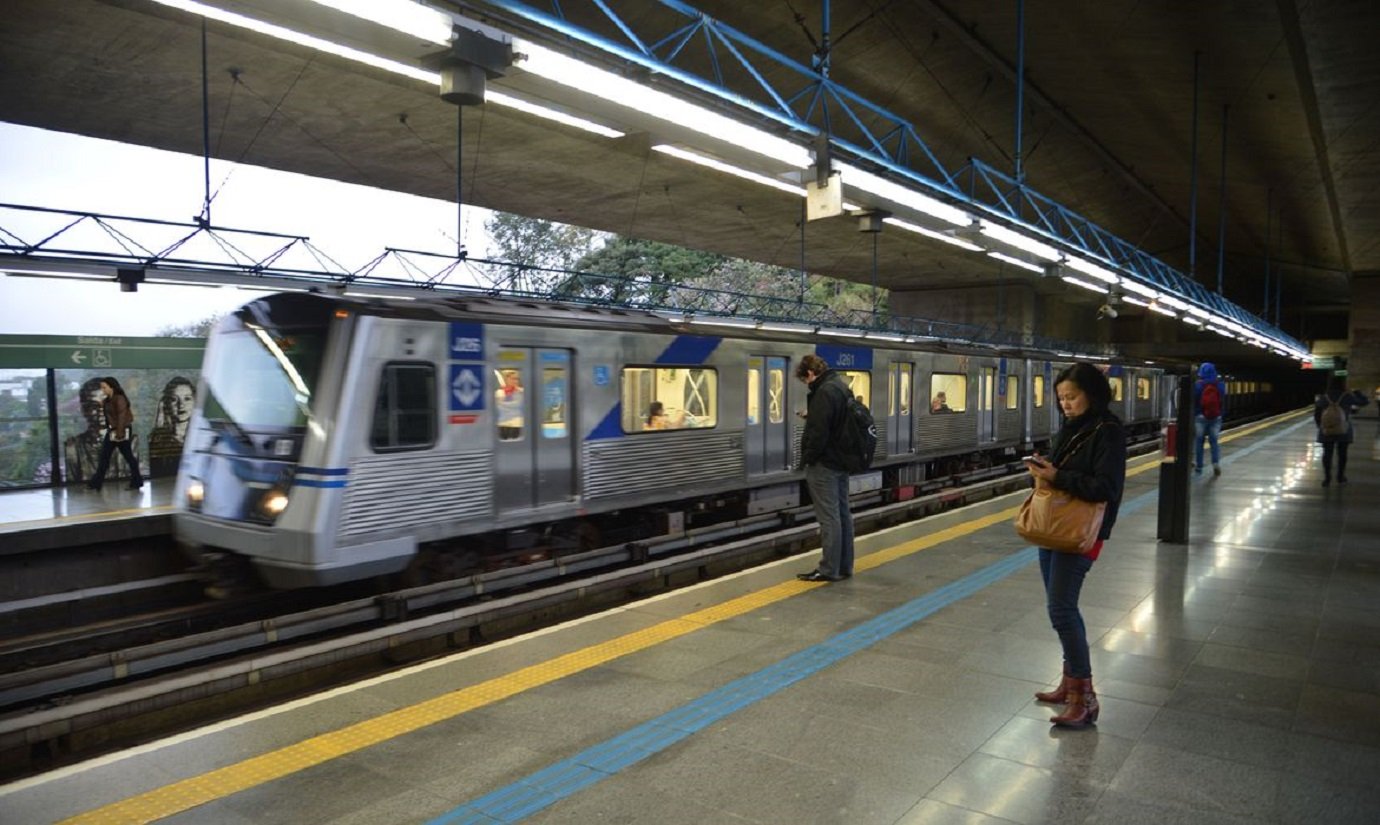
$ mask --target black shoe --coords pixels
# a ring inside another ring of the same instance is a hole
[[[796,578],[801,581],[814,582],[832,582],[841,581],[844,577],[833,577],[827,576],[819,571],[815,570],[808,573],[797,574]]]
[[[87,489],[92,491],[99,492],[101,489],[101,485],[92,483],[88,483],[85,485]]]
[[[1339,484],[1346,484],[1348,480],[1344,475],[1340,475],[1336,478]]]
[[[128,485],[128,489],[133,490],[138,490],[142,488],[144,482],[142,480],[137,482],[132,482]]]
[[[1221,477],[1221,471],[1220,466],[1214,464],[1213,471],[1214,477]]]

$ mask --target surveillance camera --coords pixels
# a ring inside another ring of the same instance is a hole
[[[1111,304],[1103,304],[1098,308],[1097,313],[1098,320],[1099,319],[1117,318],[1119,313]]]

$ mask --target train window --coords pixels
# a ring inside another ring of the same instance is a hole
[[[713,427],[717,425],[717,372],[706,368],[626,367],[621,372],[621,423],[624,432],[631,433],[647,431]]]
[[[383,367],[371,430],[370,447],[377,452],[423,449],[435,444],[436,414],[437,403],[435,370],[432,364],[390,363]]]
[[[897,399],[900,416],[906,416],[911,414],[912,394],[912,383],[913,365],[908,363],[898,365],[899,385]]]
[[[1151,382],[1149,378],[1143,377],[1138,377],[1136,381],[1136,400],[1151,400]]]
[[[845,370],[840,372],[854,396],[858,398],[865,407],[871,408],[871,377],[869,372],[861,371],[849,371]]]
[[[1112,393],[1112,400],[1119,402],[1124,400],[1124,385],[1123,378],[1119,377],[1110,377],[1109,381]]]
[[[746,424],[752,426],[760,423],[761,391],[761,371],[759,367],[749,367],[747,375],[747,395]]]
[[[1044,408],[1045,403],[1045,379],[1043,375],[1034,375],[1032,383],[1032,388],[1033,408],[1038,409]]]
[[[932,414],[953,413],[966,412],[966,393],[967,375],[955,374],[934,373],[932,376],[930,392]]]
[[[505,367],[496,371],[496,379],[499,388],[495,392],[495,407],[499,441],[517,441],[523,438],[526,411],[525,392],[526,382],[519,367]]]
[[[568,400],[567,395],[567,369],[563,366],[544,365],[541,370],[542,398],[541,427],[542,436],[547,439],[559,439],[567,437],[568,432],[567,421]]]
[[[768,370],[768,423],[777,424],[782,423],[785,418],[784,408],[785,402],[786,373],[784,368],[775,367]]]
[[[1004,402],[1004,408],[1007,410],[1014,410],[1018,409],[1019,389],[1019,380],[1018,376],[1008,375],[1006,379],[1006,392]]]

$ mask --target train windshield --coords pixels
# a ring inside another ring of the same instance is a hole
[[[204,376],[208,389],[203,410],[204,417],[213,426],[223,427],[239,438],[247,431],[288,431],[306,426],[311,417],[311,406],[325,343],[327,328],[324,324],[309,327],[269,325],[243,311],[221,322],[208,355]]]

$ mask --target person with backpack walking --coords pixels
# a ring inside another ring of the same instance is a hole
[[[1211,362],[1203,362],[1198,371],[1199,378],[1194,387],[1195,455],[1194,473],[1201,474],[1204,461],[1204,437],[1208,439],[1214,476],[1221,476],[1219,439],[1226,398],[1225,387],[1218,376],[1216,366]]]
[[[95,473],[87,483],[88,488],[94,491],[101,491],[113,452],[118,449],[129,467],[131,478],[128,487],[132,490],[140,489],[144,484],[138,459],[131,447],[133,416],[128,397],[117,379],[112,376],[106,376],[99,381],[101,400],[107,428]]]
[[[838,435],[844,424],[853,395],[843,377],[817,355],[809,354],[802,358],[795,371],[795,376],[808,386],[807,411],[801,445],[801,459],[816,518],[820,529],[822,559],[814,571],[796,575],[802,581],[839,581],[851,577],[854,563],[854,528],[849,503],[849,460],[840,447]]]
[[[1056,377],[1055,390],[1063,421],[1052,441],[1050,457],[1035,455],[1026,460],[1030,474],[1083,500],[1106,503],[1096,542],[1086,553],[1057,552],[1044,547],[1038,551],[1050,622],[1059,638],[1063,653],[1063,675],[1057,687],[1034,694],[1038,702],[1066,704],[1064,711],[1049,720],[1056,726],[1083,727],[1095,723],[1101,710],[1093,687],[1087,631],[1079,606],[1082,585],[1116,523],[1125,483],[1126,457],[1126,433],[1120,419],[1111,411],[1112,391],[1108,378],[1096,366],[1081,362],[1069,366]]]
[[[1361,392],[1347,392],[1343,378],[1334,375],[1330,380],[1327,392],[1316,399],[1313,417],[1317,428],[1316,442],[1323,445],[1324,488],[1330,486],[1333,475],[1333,454],[1337,456],[1337,480],[1339,484],[1347,483],[1346,470],[1348,449],[1354,438],[1353,416],[1357,408],[1367,405],[1368,401]]]

